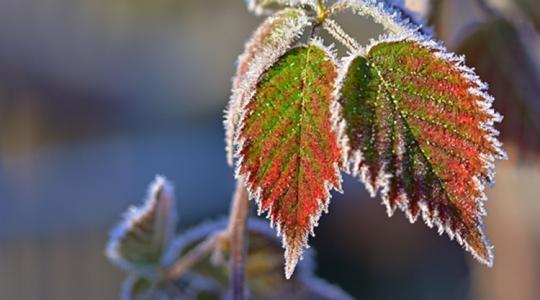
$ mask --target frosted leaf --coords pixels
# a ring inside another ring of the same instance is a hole
[[[304,28],[309,25],[309,20],[304,11],[292,8],[283,10],[265,20],[259,27],[248,42],[245,47],[244,53],[239,57],[236,75],[233,80],[232,94],[225,115],[224,123],[226,132],[226,138],[227,158],[229,165],[233,164],[234,149],[233,142],[238,130],[238,123],[241,116],[241,109],[253,94],[258,79],[278,58],[291,48],[303,32]]]
[[[494,182],[494,160],[507,158],[496,137],[498,132],[491,126],[503,118],[491,109],[492,97],[485,92],[486,85],[478,80],[477,76],[463,64],[461,58],[447,52],[442,46],[432,42],[411,37],[388,39],[373,43],[367,51],[367,56],[353,55],[346,59],[340,77],[342,113],[347,124],[344,137],[349,143],[348,159],[352,166],[353,174],[359,176],[373,196],[381,188],[383,201],[390,217],[398,207],[404,211],[411,222],[415,222],[420,213],[429,227],[437,227],[439,233],[447,232],[450,238],[454,238],[483,263],[491,265],[493,261],[492,247],[485,236],[482,219],[485,214],[483,203],[485,199],[484,186]]]
[[[302,250],[307,244],[308,235],[313,232],[322,211],[326,211],[329,203],[329,192],[332,188],[340,189],[341,177],[338,169],[342,161],[341,145],[337,143],[337,123],[333,111],[335,104],[334,85],[337,75],[333,54],[318,41],[309,45],[292,49],[283,56],[260,78],[254,95],[243,109],[245,112],[239,126],[240,132],[236,141],[239,151],[237,175],[245,178],[251,198],[256,200],[259,206],[259,213],[267,211],[272,223],[277,225],[278,231],[283,237],[286,261],[286,278],[290,277],[296,264],[302,258]]]
[[[125,213],[123,221],[112,230],[106,252],[107,257],[114,263],[123,268],[129,271],[142,272],[146,273],[155,271],[160,265],[163,253],[167,247],[174,233],[177,220],[174,197],[172,187],[164,177],[157,176],[155,180],[150,186],[147,198],[142,206],[138,207],[132,207]]]

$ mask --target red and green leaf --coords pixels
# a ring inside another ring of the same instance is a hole
[[[306,245],[309,233],[313,231],[322,211],[327,209],[329,201],[329,190],[333,188],[340,189],[341,179],[338,168],[341,163],[341,148],[337,141],[336,121],[331,110],[335,104],[334,85],[337,73],[332,54],[316,42],[310,45],[293,49],[280,58],[261,78],[257,85],[256,92],[244,108],[244,116],[237,141],[240,151],[238,175],[244,177],[253,197],[257,200],[260,212],[267,211],[272,223],[277,225],[278,232],[283,235],[283,242],[286,249],[286,276],[290,277]]]
[[[463,65],[461,59],[450,54],[434,42],[425,42],[410,38],[398,38],[392,41],[378,42],[371,46],[366,56],[353,56],[346,61],[341,77],[341,93],[342,115],[346,122],[345,137],[349,145],[347,154],[355,175],[359,175],[373,195],[380,189],[390,216],[398,207],[405,211],[410,221],[414,223],[420,213],[430,227],[436,226],[441,234],[446,231],[450,237],[454,238],[483,263],[491,265],[493,260],[492,249],[483,232],[482,217],[485,213],[482,202],[486,199],[483,189],[485,185],[493,182],[493,166],[495,159],[506,158],[496,138],[497,132],[491,126],[502,118],[490,108],[492,99],[485,91],[486,85],[480,82],[472,70]]]
[[[305,27],[309,25],[309,20],[303,10],[290,8],[281,11],[270,17],[264,21],[253,35],[245,47],[244,53],[239,57],[238,62],[237,71],[233,83],[232,93],[226,113],[224,122],[226,131],[226,140],[229,164],[232,165],[234,150],[233,144],[234,138],[237,133],[237,127],[240,117],[240,109],[253,94],[259,77],[280,57],[287,52],[302,33]]]

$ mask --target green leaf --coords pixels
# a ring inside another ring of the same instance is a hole
[[[234,149],[233,145],[235,136],[238,132],[238,125],[241,115],[241,109],[249,99],[254,92],[258,80],[261,75],[284,54],[289,50],[301,35],[305,27],[309,25],[309,20],[303,10],[290,8],[279,12],[265,20],[259,27],[248,42],[245,47],[244,53],[239,57],[236,74],[233,80],[232,94],[226,111],[224,124],[226,131],[227,159],[231,166],[233,163]]]
[[[326,211],[329,203],[329,190],[333,188],[340,189],[341,177],[338,168],[342,160],[341,148],[337,141],[337,123],[333,117],[332,109],[336,103],[333,91],[337,75],[333,55],[318,42],[307,46],[295,48],[287,53],[260,78],[254,95],[244,108],[244,117],[240,124],[240,132],[236,142],[240,149],[238,175],[245,178],[252,197],[258,201],[260,213],[267,211],[272,223],[276,225],[279,233],[283,235],[283,242],[286,249],[286,276],[290,277],[307,243],[308,235],[312,233],[322,211]]]
[[[483,206],[485,185],[493,182],[493,160],[506,157],[496,138],[497,132],[491,126],[503,118],[491,109],[492,98],[485,92],[486,87],[470,69],[463,65],[463,61],[435,43],[411,38],[396,38],[392,40],[377,42],[370,47],[366,57],[355,55],[346,60],[341,74],[342,114],[346,122],[345,138],[349,143],[348,159],[353,168],[353,173],[363,180],[373,196],[381,188],[383,201],[390,217],[398,207],[405,211],[410,221],[414,223],[420,213],[430,227],[436,226],[440,234],[445,233],[454,238],[483,263],[491,266],[493,259],[492,248],[485,236],[481,219],[485,212]]]
[[[481,77],[489,83],[493,94],[498,100],[494,103],[495,108],[505,116],[505,121],[501,127],[502,137],[506,143],[512,143],[526,157],[540,153],[540,51],[534,47],[534,40],[527,36],[521,36],[519,31],[514,26],[504,18],[497,17],[475,27],[466,37],[457,48],[457,52],[465,54],[469,63],[474,66]]]
[[[106,251],[106,254],[111,261],[121,267],[129,271],[142,272],[154,272],[159,268],[164,250],[167,248],[176,226],[177,219],[173,194],[172,187],[165,178],[158,176],[150,186],[147,199],[141,207],[131,207],[125,214],[124,219],[118,226],[113,229]]]

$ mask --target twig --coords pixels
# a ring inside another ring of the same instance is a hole
[[[232,294],[234,300],[244,300],[246,295],[245,280],[245,275],[247,248],[247,232],[246,225],[249,207],[248,193],[245,187],[243,179],[238,179],[236,189],[232,202],[229,225],[227,231],[230,238],[231,252],[230,265]]]
[[[194,265],[212,252],[215,248],[216,244],[224,238],[225,238],[226,232],[219,232],[210,236],[188,252],[184,255],[170,268],[166,272],[165,277],[169,280],[174,280],[180,277],[185,273],[191,269]]]

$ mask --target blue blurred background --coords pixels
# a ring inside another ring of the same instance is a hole
[[[236,58],[243,48],[243,44],[260,20],[248,13],[241,0],[0,0],[0,299],[34,300],[117,299],[124,274],[109,264],[102,253],[109,229],[128,206],[142,201],[147,185],[157,173],[163,174],[176,184],[181,229],[227,214],[231,193],[234,186],[233,170],[226,166],[221,115],[229,96],[230,81]],[[345,178],[345,195],[335,195],[328,215],[323,216],[315,238],[310,240],[318,254],[319,275],[340,286],[358,299],[504,299],[529,300],[540,299],[540,169],[536,153],[524,155],[519,142],[508,144],[512,160],[498,164],[497,186],[489,192],[487,228],[497,254],[495,267],[489,270],[477,263],[454,242],[438,235],[421,223],[410,225],[400,212],[389,220],[379,199],[369,199],[362,184],[349,177]],[[458,48],[461,32],[486,18],[469,0],[435,1],[442,8],[436,22],[438,35],[452,48]],[[342,20],[346,28],[363,41],[378,35],[381,29],[362,19],[345,16]],[[533,1],[527,12],[539,13],[540,3]],[[531,43],[531,57],[539,58],[538,44]],[[426,1],[410,1],[421,13]],[[503,10],[512,1],[491,1]],[[539,95],[533,94],[533,106],[538,107]],[[508,130],[503,133],[510,137],[519,132]]]

